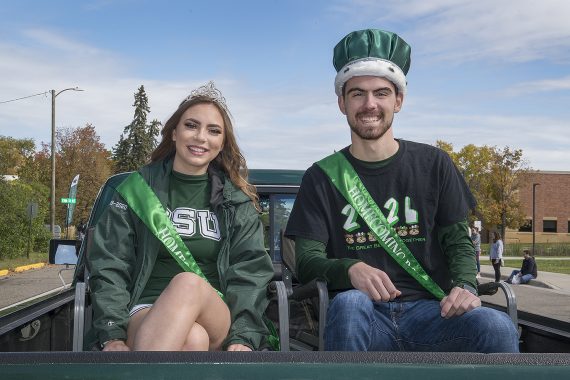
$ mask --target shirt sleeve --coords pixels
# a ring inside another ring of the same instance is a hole
[[[469,229],[467,221],[463,221],[451,225],[439,228],[438,235],[439,242],[448,261],[449,269],[452,279],[453,286],[459,286],[465,283],[477,289],[476,276],[477,271],[475,251],[469,235]]]
[[[307,283],[314,279],[320,279],[327,282],[327,287],[332,290],[348,289],[353,288],[348,273],[348,268],[361,261],[354,259],[330,259],[326,257],[325,244],[321,242],[313,240],[301,238],[297,238],[295,246],[296,263],[298,278],[301,283]]]
[[[463,177],[449,156],[445,153],[441,151],[441,178],[438,207],[436,217],[436,223],[440,226],[448,226],[465,220],[470,209],[476,208],[476,201]]]
[[[135,248],[135,235],[131,213],[126,208],[113,206],[125,201],[116,193],[112,205],[108,206],[95,227],[92,244],[86,264],[90,272],[89,280],[93,310],[93,319],[92,326],[100,343],[115,339],[126,340],[129,315],[128,305],[131,298],[129,289],[132,283],[136,257]]]
[[[228,335],[224,343],[224,349],[233,344],[242,344],[256,350],[264,343],[264,339],[270,334],[262,316],[269,302],[267,296],[267,287],[273,276],[274,272],[272,262],[264,247],[262,223],[252,203],[250,202],[241,206],[243,210],[235,220],[232,227],[233,231],[231,240],[229,266],[224,276],[225,280],[225,300],[231,313],[232,321]]]

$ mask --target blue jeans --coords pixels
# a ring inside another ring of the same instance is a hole
[[[525,274],[527,275],[522,275],[520,280],[520,284],[526,284],[531,280],[535,278],[532,274]],[[520,270],[513,270],[506,282],[511,283],[512,283],[512,278],[518,274],[519,272],[520,274]]]
[[[482,353],[505,352],[519,352],[518,332],[507,314],[490,308],[480,307],[460,316],[447,319],[441,317],[439,301],[433,300],[423,300],[403,302],[374,302],[365,294],[358,290],[350,290],[339,294],[332,300],[328,310],[325,334],[325,350],[330,351],[413,351],[436,352],[478,352]]]

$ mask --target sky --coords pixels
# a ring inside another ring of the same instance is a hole
[[[133,117],[134,93],[144,84],[151,111],[148,117],[164,123],[190,91],[212,79],[224,94],[233,115],[238,141],[250,168],[305,169],[314,162],[350,144],[349,126],[338,108],[334,87],[333,48],[345,35],[355,30],[374,28],[394,31],[411,45],[412,54],[407,93],[402,110],[396,115],[393,126],[395,137],[434,145],[437,140],[449,141],[457,151],[468,144],[522,149],[527,165],[536,170],[570,172],[570,1],[564,0],[355,0],[227,1],[73,0],[4,0],[0,9],[0,136],[34,139],[37,147],[51,139],[51,92],[77,87],[83,91],[63,91],[56,98],[56,128],[77,128],[91,123],[107,148],[111,150]]]

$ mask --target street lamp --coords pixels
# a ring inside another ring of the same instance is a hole
[[[51,227],[51,233],[53,238],[55,231],[55,170],[56,172],[55,160],[55,100],[57,96],[64,92],[69,90],[76,91],[84,91],[76,87],[72,88],[67,88],[60,91],[56,93],[56,90],[50,90],[51,94],[51,102],[52,106],[51,119],[51,190],[50,205]]]
[[[532,237],[532,255],[535,256],[535,232],[536,228],[535,217],[535,198],[536,186],[540,186],[540,183],[533,183],[532,186]]]

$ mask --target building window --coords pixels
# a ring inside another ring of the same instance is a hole
[[[556,233],[557,231],[557,221],[555,220],[543,220],[543,232],[551,232]]]
[[[532,232],[532,219],[527,219],[519,228],[519,232]]]

